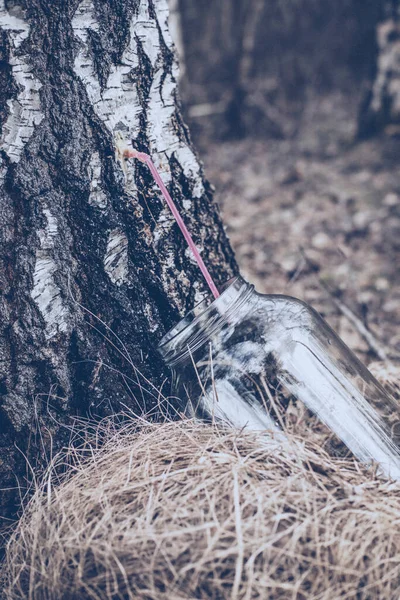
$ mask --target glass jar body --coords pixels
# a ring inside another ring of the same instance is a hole
[[[261,430],[279,428],[272,415],[274,403],[279,401],[277,391],[301,401],[363,462],[377,461],[382,473],[400,479],[400,411],[396,403],[314,309],[297,299],[278,295],[261,295],[239,277],[225,303],[216,301],[197,316],[166,343],[175,347],[169,355],[169,363],[174,372],[174,394],[187,400],[197,415],[230,423],[235,426]]]

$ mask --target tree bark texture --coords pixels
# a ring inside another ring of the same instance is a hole
[[[358,129],[359,137],[366,137],[384,129],[389,133],[400,135],[400,4],[398,0],[386,0],[384,8],[384,18],[378,24],[376,30],[377,54],[373,80],[360,108]]]
[[[168,8],[165,0],[22,0],[5,2],[0,0],[0,122],[2,127],[0,142],[0,287],[0,514],[10,518],[29,479],[26,458],[38,469],[69,436],[67,426],[73,415],[103,416],[128,409],[157,415],[159,399],[157,390],[168,377],[155,349],[163,333],[204,296],[205,288],[199,271],[186,249],[185,243],[146,167],[138,162],[127,167],[116,151],[116,136],[121,135],[138,149],[151,154],[218,284],[232,276],[237,268],[215,204],[183,122],[177,92],[177,66],[167,25]]]

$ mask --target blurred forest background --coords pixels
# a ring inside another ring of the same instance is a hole
[[[400,9],[398,0],[213,0],[171,0],[170,28],[181,58],[181,94],[185,116],[216,194],[242,272],[261,292],[284,293],[301,297],[317,308],[364,361],[400,355],[400,292],[399,288],[400,210]]]

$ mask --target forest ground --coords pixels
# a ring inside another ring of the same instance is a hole
[[[260,292],[288,294],[303,299],[319,310],[351,348],[366,362],[377,359],[368,344],[337,307],[327,287],[366,325],[392,358],[398,359],[400,352],[400,175],[399,167],[400,138],[388,134],[354,143],[358,102],[339,93],[312,100],[303,114],[295,140],[272,140],[248,139],[224,142],[197,140],[205,166],[207,176],[216,189],[216,196],[242,273]]]

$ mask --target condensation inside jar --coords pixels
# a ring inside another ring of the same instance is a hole
[[[313,413],[322,427],[326,427],[361,461],[368,464],[377,462],[379,473],[400,480],[400,412],[398,404],[382,387],[314,309],[298,299],[280,295],[260,295],[241,276],[230,281],[219,297],[207,305],[207,300],[201,303],[164,336],[159,347],[162,356],[173,371],[173,394],[187,401],[199,417],[221,421],[235,427],[246,427],[253,430],[279,432],[280,424],[277,414],[288,406],[291,396]]]

